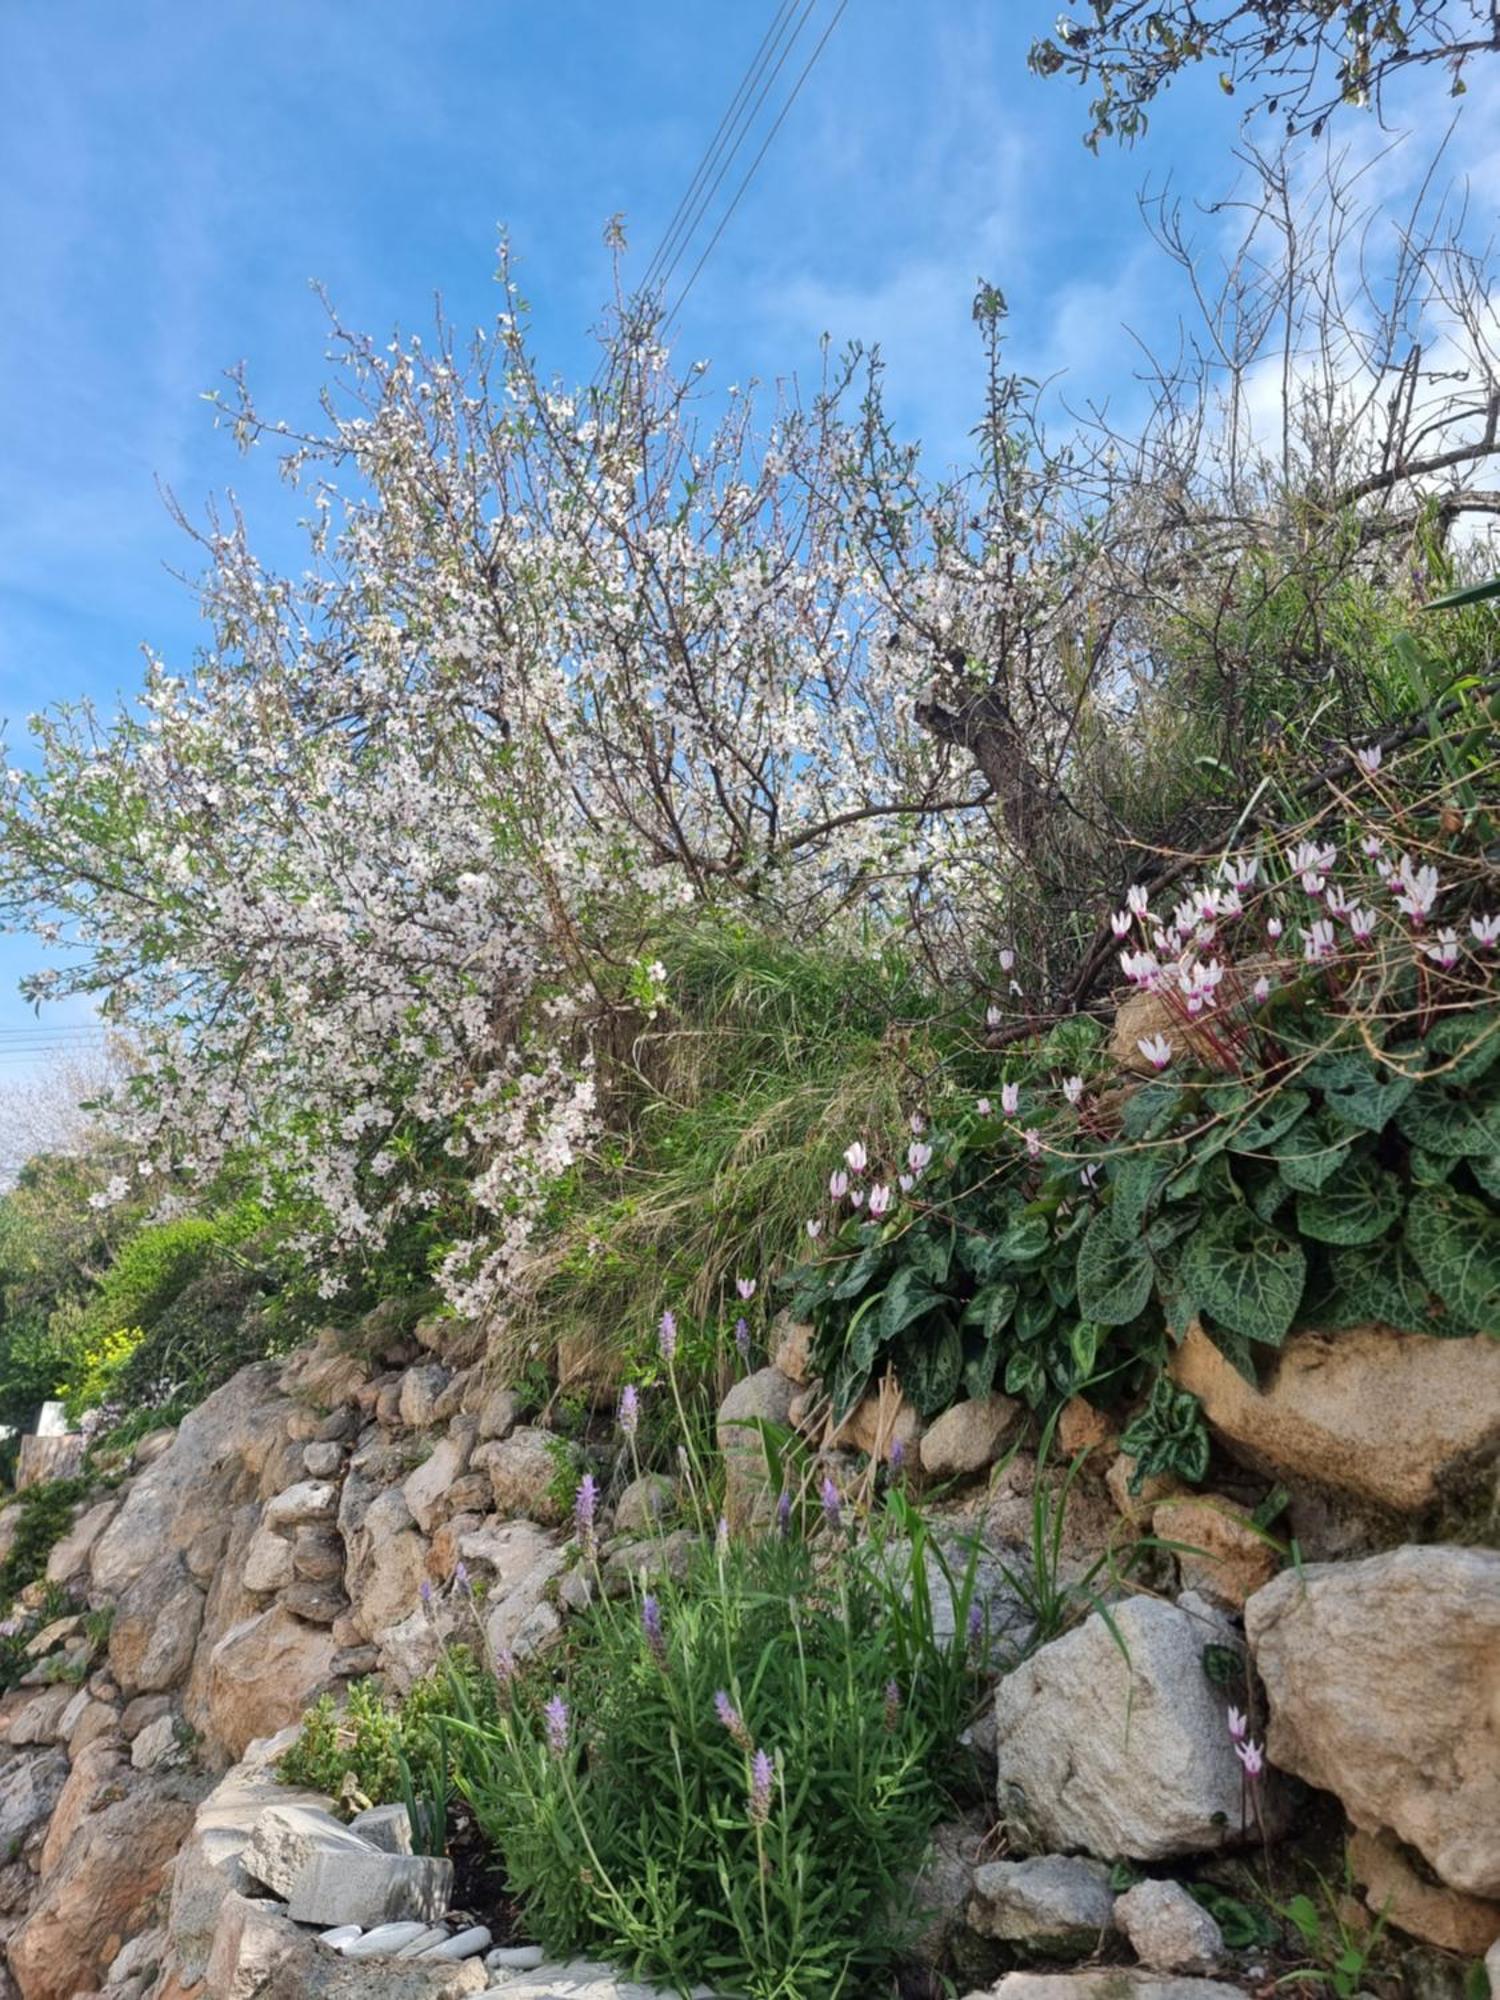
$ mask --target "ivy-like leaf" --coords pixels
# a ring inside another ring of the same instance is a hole
[[[1022,1292],[1017,1302],[1014,1314],[1014,1324],[1017,1338],[1024,1343],[1034,1342],[1053,1325],[1057,1316],[1057,1308],[1049,1293],[1042,1288]]]
[[[1431,1069],[1439,1063],[1452,1063],[1442,1071],[1444,1080],[1456,1084],[1473,1083],[1488,1073],[1500,1059],[1500,1015],[1492,1008],[1444,1015],[1431,1025],[1420,1047],[1413,1052],[1414,1067]]]
[[[828,1295],[830,1299],[842,1301],[855,1297],[869,1285],[880,1269],[886,1257],[886,1245],[877,1242],[867,1245],[831,1283]]]
[[[1409,1251],[1402,1242],[1384,1242],[1376,1245],[1335,1247],[1329,1254],[1329,1266],[1340,1310],[1327,1321],[1331,1325],[1383,1324],[1402,1331],[1443,1331],[1435,1321],[1444,1316],[1436,1310],[1439,1304]]]
[[[1320,1191],[1299,1193],[1297,1200],[1297,1222],[1302,1235],[1329,1244],[1366,1245],[1384,1236],[1402,1212],[1406,1200],[1403,1184],[1369,1157],[1354,1162]]]
[[[1447,1075],[1421,1084],[1396,1116],[1398,1127],[1416,1145],[1438,1155],[1486,1157],[1500,1150],[1500,1097],[1479,1098],[1470,1084],[1453,1082]]]
[[[1123,1236],[1116,1226],[1113,1211],[1103,1210],[1093,1218],[1078,1250],[1078,1303],[1085,1318],[1108,1325],[1125,1325],[1142,1311],[1151,1295],[1154,1267],[1149,1248],[1137,1229]]]
[[[902,1342],[896,1357],[896,1368],[904,1394],[924,1418],[933,1416],[951,1404],[958,1386],[964,1358],[962,1340],[958,1330],[942,1316],[937,1316]]]
[[[1306,1092],[1289,1088],[1274,1091],[1233,1128],[1229,1142],[1236,1153],[1263,1153],[1269,1150],[1304,1117],[1311,1101]]]
[[[1374,1132],[1382,1130],[1415,1088],[1414,1080],[1391,1069],[1379,1067],[1367,1054],[1348,1050],[1319,1057],[1304,1070],[1302,1079],[1323,1091],[1325,1105],[1342,1124]]]
[[[1072,1366],[1071,1374],[1075,1383],[1087,1381],[1094,1371],[1103,1332],[1099,1323],[1085,1319],[1075,1323],[1069,1334],[1069,1349]]]
[[[932,1286],[923,1272],[908,1263],[897,1272],[881,1301],[879,1316],[881,1337],[885,1341],[891,1341],[910,1324],[943,1302],[942,1296]]]
[[[1183,1092],[1178,1084],[1164,1080],[1157,1080],[1146,1084],[1134,1092],[1125,1104],[1121,1120],[1122,1130],[1126,1138],[1135,1141],[1161,1137],[1175,1123],[1182,1106]]]
[[[1112,1210],[1121,1229],[1132,1230],[1137,1227],[1173,1171],[1183,1162],[1184,1150],[1179,1143],[1170,1147],[1127,1153],[1120,1156],[1111,1176]]]
[[[1500,1151],[1487,1158],[1471,1156],[1467,1161],[1468,1169],[1482,1190],[1494,1200],[1500,1201]]]
[[[1408,1211],[1405,1240],[1425,1280],[1443,1299],[1456,1320],[1473,1329],[1500,1329],[1500,1218],[1484,1203],[1447,1189],[1425,1188],[1417,1192]]]
[[[977,1292],[966,1308],[963,1317],[963,1324],[978,1327],[984,1341],[991,1342],[1011,1318],[1017,1302],[1018,1290],[1015,1284],[1003,1280],[989,1284]]]
[[[1248,1339],[1279,1347],[1295,1317],[1306,1279],[1306,1257],[1302,1247],[1243,1207],[1230,1207],[1205,1218],[1188,1243],[1183,1256],[1182,1279],[1213,1318]]]
[[[1051,1232],[1046,1217],[1018,1215],[1010,1220],[998,1240],[997,1253],[1002,1263],[1024,1268],[1036,1264],[1045,1253],[1051,1241]]]
[[[1034,1408],[1046,1393],[1046,1376],[1043,1358],[1034,1348],[1020,1348],[1013,1351],[1008,1360],[1004,1381],[1005,1392],[1010,1395],[1022,1397]]]
[[[962,1374],[966,1398],[977,1402],[989,1395],[992,1390],[1000,1353],[1000,1341],[996,1338],[975,1344],[971,1341],[966,1343]]]
[[[1286,1185],[1300,1192],[1316,1192],[1345,1168],[1353,1141],[1349,1134],[1324,1114],[1316,1113],[1302,1120],[1275,1142],[1272,1150],[1280,1177]]]
[[[1413,1183],[1418,1186],[1446,1185],[1460,1163],[1460,1156],[1445,1156],[1430,1152],[1421,1147],[1413,1146],[1408,1155],[1408,1169]]]

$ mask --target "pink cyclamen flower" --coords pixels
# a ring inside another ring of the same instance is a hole
[[[1437,933],[1436,938],[1422,946],[1424,954],[1445,970],[1451,969],[1458,959],[1460,947],[1456,932],[1451,928],[1444,928]]]
[[[915,1184],[915,1178],[911,1173],[903,1172],[897,1176],[897,1183],[901,1193],[910,1193]]]
[[[837,1169],[830,1176],[828,1185],[831,1198],[836,1201],[842,1200],[849,1190],[849,1175],[842,1169]]]
[[[933,1154],[931,1145],[915,1140],[907,1149],[907,1162],[913,1176],[920,1175],[931,1161]]]
[[[1160,1034],[1138,1039],[1137,1045],[1140,1052],[1158,1071],[1165,1069],[1171,1061],[1173,1052],[1172,1045],[1168,1038]]]
[[[858,1186],[850,1188],[848,1198],[851,1206],[856,1209],[862,1208],[865,1197],[864,1190]]]
[[[1274,942],[1282,936],[1284,927],[1282,921],[1275,917],[1271,917],[1266,924],[1266,936]]]
[[[1002,1113],[1007,1116],[1015,1116],[1019,1109],[1020,1087],[1017,1083],[1005,1083],[1001,1089],[1001,1105]]]
[[[1006,947],[999,952],[999,966],[1007,974],[1013,970],[1015,963],[1015,953],[1012,948]]]
[[[1261,975],[1255,980],[1252,991],[1255,1002],[1262,1003],[1269,998],[1271,991],[1271,983],[1265,975]]]
[[[920,1138],[926,1129],[926,1119],[919,1113],[912,1113],[909,1120],[909,1128],[914,1137]]]
[[[1394,891],[1394,899],[1399,909],[1415,923],[1421,924],[1431,912],[1442,887],[1435,868],[1430,865],[1415,866],[1409,856],[1403,856],[1396,871],[1397,887]]]
[[[991,1114],[992,1108],[991,1101],[986,1097],[982,1097],[977,1100],[976,1107],[977,1113],[982,1117],[987,1117]]]
[[[1471,917],[1469,925],[1470,932],[1475,941],[1481,948],[1493,950],[1500,944],[1500,914]]]
[[[1373,776],[1380,769],[1383,758],[1383,752],[1379,743],[1371,743],[1354,751],[1354,761],[1366,775]]]
[[[1127,905],[1132,914],[1142,919],[1147,915],[1149,902],[1149,891],[1142,885],[1133,885],[1127,892]]]
[[[1110,926],[1115,937],[1122,939],[1130,934],[1133,920],[1131,912],[1127,909],[1111,913]]]
[[[1303,889],[1310,895],[1320,894],[1325,887],[1326,873],[1336,862],[1337,850],[1331,845],[1321,845],[1311,842],[1302,842],[1293,848],[1288,855],[1288,864],[1292,873],[1299,876]]]
[[[845,1151],[844,1158],[850,1171],[855,1174],[865,1171],[868,1161],[866,1149],[861,1141],[855,1140]]]
[[[747,1302],[755,1296],[758,1281],[752,1278],[737,1277],[736,1282],[736,1290],[740,1299]]]
[[[1262,1747],[1253,1740],[1235,1743],[1235,1753],[1242,1765],[1248,1778],[1253,1781],[1259,1778],[1264,1768],[1264,1756]]]
[[[1364,856],[1373,861],[1378,861],[1385,851],[1385,841],[1379,836],[1372,833],[1361,838],[1360,849]]]
[[[1237,1743],[1245,1740],[1248,1732],[1248,1716],[1232,1705],[1227,1709],[1227,1727],[1230,1738]]]
[[[1041,1133],[1034,1128],[1025,1128],[1022,1134],[1029,1158],[1035,1159],[1040,1156],[1042,1149]]]
[[[1077,1107],[1084,1093],[1084,1082],[1081,1076],[1075,1074],[1065,1079],[1061,1087],[1065,1099],[1070,1106]]]
[[[1332,954],[1335,948],[1335,939],[1332,923],[1324,918],[1314,921],[1311,927],[1302,929],[1305,961],[1315,963]]]
[[[805,1222],[805,1227],[808,1238],[815,1241],[821,1234],[823,1226],[821,1219],[815,1218],[810,1218]]]
[[[1377,914],[1366,906],[1356,905],[1348,909],[1347,920],[1350,931],[1356,942],[1365,943],[1373,936],[1378,924]]]
[[[1127,980],[1148,990],[1154,988],[1160,978],[1161,968],[1159,957],[1154,952],[1140,951],[1120,953],[1120,963]]]
[[[986,1010],[986,1025],[990,1030],[999,1029],[1004,1019],[1003,1011],[997,1004],[990,1004]]]
[[[891,1200],[891,1190],[885,1183],[874,1183],[869,1191],[869,1211],[873,1219],[884,1215],[889,1208]]]

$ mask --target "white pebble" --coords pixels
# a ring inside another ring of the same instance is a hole
[[[543,1963],[545,1954],[542,1947],[538,1945],[498,1947],[490,1951],[486,1958],[486,1966],[493,1970],[504,1970],[517,1971],[534,1969]]]
[[[441,1924],[427,1929],[409,1943],[401,1947],[396,1956],[403,1958],[414,1958],[422,1955],[433,1947],[446,1941],[449,1936],[447,1928]]]
[[[430,1927],[414,1920],[377,1926],[343,1949],[345,1956],[360,1959],[381,1955],[393,1955],[404,1945],[410,1943]]]
[[[460,1932],[420,1954],[424,1960],[463,1960],[484,1951],[491,1944],[491,1931],[483,1926],[473,1926]]]

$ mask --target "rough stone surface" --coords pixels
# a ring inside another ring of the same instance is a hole
[[[434,1423],[436,1406],[450,1379],[449,1371],[437,1363],[429,1363],[408,1370],[401,1379],[398,1402],[400,1421],[410,1428],[424,1428]]]
[[[294,1575],[293,1552],[289,1540],[263,1526],[255,1534],[247,1551],[242,1573],[246,1589],[256,1593],[272,1593],[290,1584]]]
[[[734,1384],[719,1407],[715,1436],[723,1460],[726,1516],[735,1530],[769,1523],[778,1496],[771,1488],[759,1423],[786,1426],[795,1385],[775,1368],[757,1371]]]
[[[329,1631],[304,1624],[278,1604],[232,1626],[213,1646],[208,1656],[202,1707],[196,1711],[190,1694],[187,1718],[231,1758],[239,1756],[253,1739],[273,1734],[298,1719],[333,1677],[333,1661],[337,1648]]]
[[[269,1805],[260,1812],[241,1859],[251,1877],[280,1898],[289,1898],[303,1870],[320,1853],[351,1860],[375,1852],[371,1843],[342,1822],[322,1805],[295,1802]],[[332,1921],[359,1921],[357,1916]]]
[[[1425,1881],[1391,1837],[1356,1831],[1348,1842],[1347,1855],[1354,1880],[1362,1888],[1367,1906],[1401,1931],[1424,1942],[1470,1957],[1481,1957],[1500,1937],[1500,1904]]]
[[[606,1963],[579,1960],[560,1963],[542,1963],[530,1969],[501,1974],[491,1991],[505,2000],[677,2000],[670,1990],[631,1981]],[[703,2000],[708,1988],[694,1988],[694,2000]]]
[[[61,1750],[54,1748],[15,1758],[0,1771],[0,1854],[7,1858],[22,1853],[34,1835],[44,1831],[64,1789],[69,1770],[68,1760]]]
[[[1171,1881],[1147,1880],[1134,1885],[1115,1905],[1115,1918],[1142,1964],[1158,1972],[1211,1973],[1221,1962],[1224,1949],[1223,1935],[1216,1921],[1180,1884]]]
[[[303,1453],[303,1465],[309,1478],[321,1481],[329,1480],[337,1476],[342,1466],[344,1452],[336,1441],[315,1440],[305,1446]]]
[[[937,1418],[920,1439],[920,1460],[923,1470],[935,1478],[965,1477],[985,1470],[998,1456],[1023,1415],[1023,1407],[1012,1398],[993,1393],[985,1398],[957,1403]]]
[[[894,1398],[888,1391],[883,1400],[878,1391],[865,1395],[839,1426],[829,1431],[824,1443],[831,1448],[867,1454],[885,1460],[896,1442],[909,1458],[915,1454],[923,1435],[923,1422],[916,1409],[897,1392]]]
[[[1373,1327],[1292,1333],[1258,1392],[1245,1381],[1195,1325],[1173,1359],[1172,1374],[1202,1400],[1210,1426],[1238,1457],[1258,1471],[1333,1487],[1399,1513],[1420,1510],[1437,1498],[1442,1474],[1459,1461],[1500,1446],[1500,1341],[1483,1335],[1467,1339],[1442,1339]]]
[[[1020,1818],[1040,1845],[1055,1851],[1079,1850],[1099,1856],[1148,1860],[1225,1847],[1254,1836],[1253,1824],[1242,1822],[1242,1775],[1224,1726],[1224,1701],[1202,1671],[1204,1646],[1238,1647],[1233,1627],[1210,1611],[1201,1617],[1157,1599],[1137,1595],[1113,1607],[1110,1624],[1097,1612],[1076,1629],[1042,1647],[999,1683],[995,1711],[1001,1809]],[[1282,1789],[1269,1771],[1262,1783],[1262,1810],[1271,1829],[1285,1817]]]
[[[266,1527],[290,1529],[305,1523],[332,1519],[336,1514],[340,1497],[338,1487],[326,1480],[301,1480],[275,1495],[264,1510]]]
[[[349,1830],[370,1844],[386,1852],[398,1854],[409,1854],[413,1852],[412,1834],[407,1809],[404,1804],[387,1804],[369,1808],[354,1815],[349,1822]]]
[[[369,1925],[406,1920],[436,1921],[446,1913],[453,1882],[453,1864],[445,1859],[426,1856],[391,1854],[361,1843],[359,1852],[345,1852],[318,1845],[300,1870],[289,1892],[288,1913],[296,1921],[320,1925],[355,1923]]]
[[[1118,1443],[1118,1432],[1110,1418],[1081,1397],[1073,1397],[1063,1407],[1059,1415],[1056,1437],[1059,1452],[1069,1460],[1085,1450],[1097,1457],[1113,1453]]]
[[[645,1533],[673,1512],[677,1504],[676,1487],[670,1479],[661,1474],[645,1474],[631,1482],[620,1496],[614,1511],[614,1527],[617,1534]]]
[[[544,1430],[522,1426],[502,1441],[488,1445],[484,1462],[490,1480],[495,1510],[503,1516],[525,1516],[545,1525],[559,1525],[570,1513],[577,1466],[577,1450],[568,1442]]]
[[[336,1530],[326,1525],[307,1525],[296,1530],[292,1542],[292,1565],[297,1577],[311,1582],[331,1582],[342,1578],[345,1558],[344,1546]]]
[[[427,1458],[405,1480],[402,1490],[411,1514],[424,1534],[431,1534],[438,1521],[443,1499],[466,1468],[474,1436],[474,1428],[471,1420],[462,1430],[458,1424],[436,1446]]]
[[[344,1485],[346,1512],[340,1512],[340,1527],[348,1554],[344,1581],[361,1635],[370,1639],[408,1615],[416,1603],[425,1569],[425,1548],[400,1488],[368,1491],[351,1479]],[[351,1489],[363,1505],[350,1506]]]
[[[1254,1530],[1248,1510],[1214,1496],[1178,1496],[1159,1502],[1152,1515],[1152,1533],[1159,1539],[1177,1545],[1174,1552],[1183,1586],[1232,1611],[1241,1611],[1248,1597],[1271,1580],[1280,1564],[1276,1549]]]
[[[63,1586],[86,1572],[93,1547],[113,1518],[120,1504],[118,1498],[112,1497],[85,1510],[53,1547],[48,1558],[46,1573],[48,1582]]]
[[[770,1329],[774,1344],[773,1365],[779,1372],[798,1385],[807,1386],[813,1379],[812,1349],[816,1329],[809,1323],[795,1320],[786,1312],[778,1314]]]
[[[1115,1900],[1105,1863],[1076,1857],[1051,1855],[1016,1861],[994,1861],[976,1868],[968,1922],[978,1933],[1012,1942],[1023,1942],[1040,1951],[1063,1954],[1088,1952],[1112,1926]]]
[[[1418,1851],[1446,1884],[1470,1894],[1500,1899],[1500,1553],[1452,1546],[1405,1546],[1357,1563],[1311,1566],[1281,1575],[1246,1604],[1246,1628],[1269,1701],[1268,1753],[1275,1764],[1338,1796],[1355,1825],[1373,1833],[1386,1828]]]
[[[232,1891],[221,1905],[206,1971],[207,1994],[218,2000],[253,2000],[276,1968],[301,1947],[303,1932],[285,1916],[284,1905],[264,1899],[249,1898]]]
[[[126,1695],[170,1689],[185,1677],[191,1664],[203,1618],[204,1594],[192,1580],[180,1554],[174,1551],[160,1555],[131,1582],[118,1604],[109,1634],[109,1669]]]
[[[81,1822],[54,1870],[45,1879],[27,1918],[8,1942],[9,1967],[24,2000],[71,2000],[94,1989],[124,1941],[148,1923],[166,1873],[194,1814],[191,1799],[178,1779],[147,1779],[124,1796],[104,1802]]]
[[[377,1984],[369,1964],[345,1958],[305,1936],[299,1948],[289,1954],[255,1996],[255,2000],[460,2000],[486,1992],[490,1982],[481,1959],[470,1959],[456,1965],[417,1960],[394,1960],[381,1963]]]
[[[149,1770],[168,1767],[186,1762],[186,1753],[180,1742],[176,1718],[165,1713],[143,1728],[135,1737],[131,1746],[131,1764],[135,1770]]]
[[[477,1412],[479,1437],[484,1440],[504,1439],[515,1428],[521,1409],[520,1398],[514,1390],[502,1387],[491,1390],[484,1395]]]
[[[1015,1972],[1006,1976],[992,1989],[985,2000],[1245,2000],[1242,1987],[1200,1977],[1166,1975],[1148,1971],[1112,1968],[1062,1973]]]
[[[1148,1475],[1141,1482],[1139,1492],[1131,1492],[1131,1482],[1136,1472],[1136,1459],[1127,1454],[1118,1453],[1107,1468],[1105,1483],[1110,1496],[1122,1517],[1135,1528],[1145,1531],[1157,1505],[1184,1491],[1180,1481],[1168,1473]]]

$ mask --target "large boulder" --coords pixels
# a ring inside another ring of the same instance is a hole
[[[1354,1832],[1348,1841],[1347,1856],[1352,1879],[1362,1889],[1367,1907],[1397,1929],[1424,1942],[1474,1959],[1481,1956],[1500,1939],[1500,1902],[1471,1896],[1428,1880],[1391,1836]]]
[[[64,1789],[69,1773],[68,1759],[61,1749],[53,1748],[14,1758],[0,1770],[0,1856],[7,1860],[26,1851],[34,1836],[44,1832]]]
[[[330,1631],[301,1621],[278,1603],[235,1624],[213,1645],[207,1660],[202,1690],[203,1708],[195,1714],[189,1701],[189,1718],[226,1758],[238,1758],[253,1739],[272,1735],[298,1719],[319,1693],[332,1683],[337,1646]]]
[[[124,1942],[148,1925],[168,1869],[193,1817],[193,1792],[182,1777],[140,1778],[132,1791],[111,1787],[101,1794],[98,1809],[82,1820],[56,1868],[46,1876],[26,1920],[8,1941],[9,1967],[24,2000],[71,2000],[96,1988]]]
[[[344,1583],[359,1631],[369,1639],[408,1616],[417,1604],[425,1569],[425,1546],[400,1487],[375,1488],[352,1475],[345,1485],[338,1525],[347,1551]]]
[[[1267,1751],[1275,1764],[1338,1796],[1355,1825],[1374,1834],[1386,1830],[1419,1851],[1445,1884],[1473,1895],[1500,1899],[1500,1552],[1450,1546],[1407,1546],[1356,1563],[1315,1565],[1287,1572],[1252,1597],[1246,1607],[1246,1629],[1271,1709]]]
[[[490,1481],[495,1512],[507,1517],[527,1517],[545,1525],[558,1525],[568,1518],[582,1464],[575,1445],[547,1430],[523,1426],[511,1432],[505,1439],[484,1445],[480,1454]]]
[[[128,1696],[171,1689],[185,1678],[191,1666],[203,1618],[205,1595],[191,1577],[181,1554],[170,1549],[153,1560],[126,1588],[111,1624],[108,1649],[110,1669],[122,1693]]]
[[[1001,1681],[994,1706],[1001,1812],[1022,1826],[1033,1843],[1048,1850],[1148,1860],[1236,1845],[1257,1835],[1255,1816],[1246,1806],[1243,1773],[1227,1733],[1224,1696],[1204,1672],[1205,1648],[1240,1650],[1233,1626],[1206,1607],[1201,1615],[1155,1598],[1136,1595],[1041,1648]],[[1261,1815],[1273,1832],[1284,1816],[1284,1799],[1274,1772],[1261,1779]]]
[[[112,1496],[87,1508],[75,1518],[69,1529],[53,1546],[48,1558],[46,1576],[48,1581],[61,1587],[86,1574],[93,1547],[112,1519],[120,1503],[116,1497]]]
[[[1334,1488],[1386,1509],[1413,1513],[1433,1503],[1446,1472],[1500,1447],[1500,1341],[1484,1336],[1451,1340],[1370,1326],[1329,1333],[1306,1331],[1291,1334],[1258,1390],[1247,1382],[1195,1324],[1173,1358],[1171,1371],[1179,1384],[1201,1398],[1210,1427],[1237,1458],[1262,1473]]]

